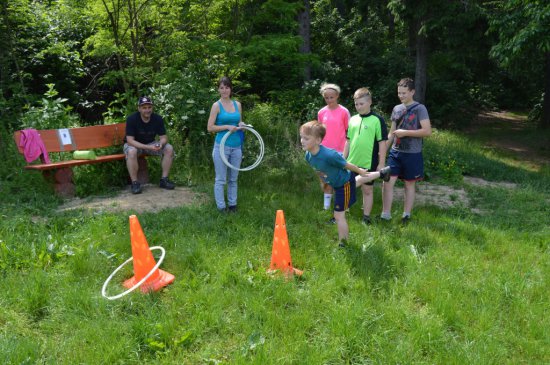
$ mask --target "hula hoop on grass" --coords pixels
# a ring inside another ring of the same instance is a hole
[[[113,300],[118,299],[130,293],[136,289],[144,283],[148,278],[152,276],[155,271],[159,268],[164,259],[165,255],[165,249],[160,246],[149,247],[150,250],[154,250],[156,249],[161,251],[161,256],[156,264],[147,275],[146,275],[138,282],[134,286],[123,292],[114,296],[107,296],[106,289],[110,281],[119,270],[120,270],[127,264],[133,260],[133,257],[131,257],[122,264],[114,271],[112,273],[107,279],[104,283],[101,293],[102,293],[102,296],[109,300]]]
[[[261,162],[263,158],[264,152],[264,144],[263,140],[260,135],[257,131],[253,129],[251,125],[247,125],[239,128],[247,130],[254,134],[258,140],[260,145],[260,152],[256,161],[251,165],[247,167],[242,168],[238,168],[230,164],[227,159],[224,152],[225,143],[229,135],[233,133],[233,131],[230,131],[223,136],[220,142],[220,156],[225,165],[230,168],[234,170],[243,171],[248,171],[253,169],[258,166]]]

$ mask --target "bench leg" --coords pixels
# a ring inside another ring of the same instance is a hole
[[[75,186],[73,180],[73,172],[71,168],[62,168],[60,169],[43,171],[43,175],[46,179],[54,184],[54,189],[57,195],[64,197],[73,197],[75,194]]]
[[[141,184],[145,184],[149,183],[148,166],[147,161],[145,157],[139,157],[138,160],[138,180]]]

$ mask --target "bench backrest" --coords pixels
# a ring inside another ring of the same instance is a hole
[[[125,136],[125,127],[126,123],[117,123],[119,124],[101,125],[64,129],[38,130],[42,140],[48,152],[59,152],[79,150],[85,150],[97,148],[103,148],[112,146],[121,145]],[[20,153],[23,153],[23,149],[19,145],[21,131],[14,132],[14,139],[18,148]]]

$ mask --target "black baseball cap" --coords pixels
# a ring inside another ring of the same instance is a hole
[[[138,102],[138,106],[144,105],[145,104],[149,104],[153,105],[153,103],[150,97],[146,96],[143,96],[139,98]]]

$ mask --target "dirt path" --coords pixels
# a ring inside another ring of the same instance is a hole
[[[143,186],[143,192],[136,195],[132,194],[129,187],[120,191],[117,195],[108,197],[92,197],[84,199],[77,198],[69,200],[58,209],[58,211],[64,211],[76,209],[81,209],[97,211],[103,211],[118,212],[123,211],[139,213],[146,212],[156,212],[168,208],[174,208],[183,206],[204,204],[208,199],[205,195],[194,193],[191,189],[183,187],[177,187],[173,190],[160,189],[157,185],[148,184]]]
[[[479,114],[470,128],[466,130],[466,134],[476,138],[480,136],[482,141],[486,147],[498,149],[503,151],[509,154],[520,163],[533,169],[538,171],[543,166],[550,164],[550,150],[549,141],[544,138],[537,138],[534,132],[534,126],[528,121],[527,117],[504,111],[487,111]]]

